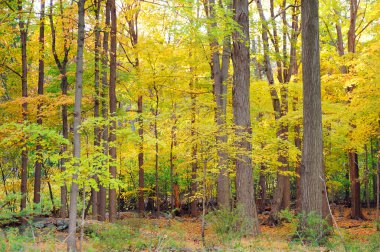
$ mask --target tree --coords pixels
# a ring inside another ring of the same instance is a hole
[[[314,213],[322,217],[322,193],[323,163],[322,124],[321,91],[320,68],[319,35],[319,12],[318,0],[311,0],[309,1],[302,1],[301,9],[302,29],[302,68],[303,90],[303,126],[304,130],[303,137],[302,162],[301,171],[301,211],[306,215]],[[305,229],[305,222],[303,222],[300,227]]]
[[[116,139],[116,107],[117,103],[116,98],[116,52],[117,40],[116,36],[117,32],[116,7],[115,0],[111,0],[110,3],[111,31],[110,29],[110,68],[109,91],[109,107],[111,119],[109,137],[109,153],[111,161],[110,168],[109,170],[112,178],[116,178],[116,167],[115,163],[116,159],[116,145],[115,147]],[[115,221],[116,217],[116,188],[110,188],[109,193],[109,218],[110,222]]]
[[[103,34],[103,41],[101,57],[102,67],[102,73],[101,71],[102,79],[101,99],[102,111],[102,116],[104,121],[107,121],[108,117],[107,95],[108,91],[108,68],[109,70],[108,64],[109,36],[110,16],[111,0],[106,0],[105,13],[105,26]],[[99,217],[98,215],[98,220],[102,221],[106,221],[106,189],[102,183],[99,187],[99,191],[98,196],[99,196],[98,203],[99,208],[98,211]],[[104,155],[108,156],[109,148],[108,142],[109,138],[108,124],[106,122],[102,128],[103,153]],[[106,161],[102,164],[107,167],[110,163]]]
[[[232,53],[233,69],[233,90],[232,95],[234,120],[236,139],[236,146],[239,152],[236,156],[236,189],[237,203],[242,205],[245,217],[249,223],[249,232],[255,236],[260,233],[255,200],[252,170],[252,163],[251,154],[252,146],[250,141],[252,133],[250,115],[250,68],[249,45],[249,31],[248,4],[248,0],[233,0],[234,18],[242,31],[236,30],[233,34],[233,49]]]
[[[43,96],[44,82],[44,52],[45,54],[44,47],[44,33],[45,11],[45,2],[46,1],[42,0],[40,7],[41,11],[40,18],[39,44],[39,52],[40,56],[39,61],[39,67],[38,72],[39,70],[38,83],[38,94]],[[37,204],[40,203],[41,194],[41,181],[42,159],[41,151],[42,147],[39,143],[36,148],[37,153],[38,157],[35,166],[35,172],[34,191],[34,195],[33,202]],[[38,111],[37,122],[40,126],[42,124],[41,109],[42,105],[40,102],[38,105]]]
[[[52,39],[51,46],[52,52],[56,65],[59,69],[61,81],[61,92],[63,96],[68,96],[68,90],[67,67],[71,43],[70,29],[70,25],[65,21],[64,14],[64,9],[62,1],[59,2],[59,15],[61,23],[62,28],[63,42],[63,53],[64,55],[62,60],[59,59],[58,52],[56,44],[57,40],[57,33],[53,17],[53,0],[50,0],[49,12],[49,16],[51,35]],[[65,102],[61,108],[62,134],[65,139],[69,138],[68,111],[68,106]],[[61,185],[60,200],[61,198],[60,217],[63,218],[67,218],[67,188],[65,184]],[[66,170],[65,164],[67,160],[62,156],[60,165],[62,173]],[[67,145],[63,144],[61,149],[61,153],[65,153],[67,149]]]
[[[76,67],[76,76],[74,114],[74,155],[74,161],[76,166],[80,166],[81,150],[81,145],[79,128],[81,124],[82,100],[83,71],[83,54],[84,50],[85,30],[85,0],[80,0],[77,2],[78,6],[78,33],[77,44]],[[76,230],[77,208],[78,184],[76,180],[78,177],[77,171],[73,174],[70,195],[69,223],[69,231],[67,242],[67,247],[68,251],[76,251]]]
[[[21,77],[22,93],[22,97],[27,98],[28,96],[28,84],[27,79],[28,77],[27,48],[28,22],[26,24],[22,16],[23,8],[23,0],[18,0],[17,3],[18,17],[19,21],[18,23],[20,31],[21,47],[22,70]],[[24,146],[21,153],[21,161],[22,159],[21,168],[21,196],[22,194],[21,203],[21,210],[23,210],[26,206],[27,183],[28,173],[28,153],[27,146]],[[22,106],[22,110],[23,120],[26,121],[27,119],[27,109],[28,105],[27,102],[23,102]]]

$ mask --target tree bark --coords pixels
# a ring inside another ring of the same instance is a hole
[[[218,166],[220,170],[217,181],[217,200],[219,207],[226,208],[231,208],[231,201],[230,182],[228,170],[228,154],[223,146],[227,143],[226,126],[227,83],[229,64],[231,52],[231,40],[229,35],[225,36],[223,41],[222,62],[221,66],[220,61],[219,44],[217,39],[212,36],[210,29],[208,29],[208,34],[210,42],[210,46],[212,51],[211,68],[211,75],[213,79],[214,97],[216,105],[215,112],[215,118],[218,128],[216,136],[216,144],[222,146],[217,150],[218,158]],[[210,27],[215,29],[217,27],[217,23],[215,19],[215,0],[209,0],[208,4],[205,7],[206,13],[211,21]],[[231,7],[229,5],[227,9],[228,11]]]
[[[100,16],[101,0],[95,0],[94,5],[95,3],[95,17],[96,21],[94,29],[95,29],[95,38],[94,45],[95,43],[94,54],[95,54],[94,63],[95,68],[94,71],[94,86],[95,90],[94,105],[94,117],[99,119],[100,113],[100,91],[99,87],[100,81],[100,46],[101,48],[100,39],[100,31],[99,20]],[[94,219],[98,219],[98,208],[99,210],[98,201],[98,192],[95,188],[91,188],[92,206],[92,214]],[[94,128],[94,143],[95,151],[97,152],[100,150],[101,132],[100,128],[97,124]],[[97,175],[94,175],[93,179],[98,183],[98,179]],[[95,166],[94,168],[96,172],[100,169]]]
[[[322,182],[323,174],[323,149],[322,120],[321,97],[320,64],[319,37],[319,29],[318,0],[311,0],[307,1],[302,1],[301,6],[302,32],[302,66],[303,88],[303,125],[304,129],[302,155],[301,176],[301,211],[307,215],[313,212],[322,217],[323,215],[322,208],[323,198],[321,194],[323,190]],[[302,222],[300,228],[305,228],[306,223]],[[321,232],[321,230],[316,231]]]
[[[348,156],[349,160],[350,172],[350,178],[351,200],[351,212],[350,214],[351,218],[356,219],[363,219],[364,217],[361,211],[360,192],[359,168],[358,163],[358,154],[354,152],[349,152]]]
[[[41,11],[40,16],[39,47],[39,51],[38,84],[38,95],[43,95],[44,90],[44,47],[45,49],[44,40],[44,33],[45,11],[45,0],[41,0],[41,3],[40,7]],[[43,158],[41,153],[42,147],[38,142],[36,149],[37,155],[37,159],[35,165],[35,169],[34,192],[34,196],[33,200],[35,204],[40,203],[41,197],[40,192],[41,194],[41,175]],[[37,123],[42,126],[42,115],[41,117],[42,109],[41,100],[38,104],[37,113]]]
[[[102,116],[104,121],[108,121],[108,106],[107,106],[108,80],[107,73],[108,75],[108,56],[109,38],[109,34],[108,30],[110,25],[110,10],[111,0],[106,0],[105,13],[105,27],[103,36],[102,55],[102,88],[101,92]],[[106,195],[107,197],[106,188],[102,185],[100,185],[98,202],[99,203],[98,218],[99,221],[106,221]],[[108,139],[109,135],[108,126],[106,122],[102,129],[103,153],[106,157],[108,155],[109,151]],[[109,163],[108,161],[105,161],[104,166],[108,167]]]
[[[74,153],[75,165],[79,166],[79,162],[81,155],[80,137],[79,128],[81,124],[82,95],[83,75],[83,54],[84,50],[85,28],[85,9],[84,5],[86,0],[78,0],[78,35],[77,44],[76,67],[76,79],[75,92],[74,115]],[[67,242],[67,247],[68,251],[77,251],[76,240],[76,230],[77,208],[78,184],[76,180],[78,178],[78,174],[74,172],[72,180],[73,179],[71,186],[70,198],[69,221],[69,232]]]
[[[196,217],[198,215],[198,211],[197,206],[198,200],[196,199],[196,195],[198,184],[196,180],[197,178],[198,163],[197,152],[197,145],[195,139],[196,135],[195,131],[196,113],[196,95],[192,91],[191,96],[191,135],[192,143],[191,147],[192,159],[191,167],[192,165],[191,180],[191,196],[192,198],[190,204],[190,209],[191,215],[192,217]],[[193,91],[194,87],[193,78],[190,82],[190,90]]]
[[[116,9],[116,5],[115,0],[111,0],[110,11],[111,18],[110,43],[110,69],[109,92],[109,99],[110,115],[111,119],[109,137],[109,151],[111,164],[109,169],[111,177],[116,180],[116,168],[115,164],[113,164],[116,160],[116,122],[115,118],[116,116],[117,103],[116,98],[116,50],[117,42],[116,38],[117,30]],[[110,188],[109,193],[109,221],[113,223],[116,219],[116,208],[117,204],[116,195],[116,188]]]
[[[260,233],[254,191],[251,151],[252,151],[251,138],[252,132],[250,114],[250,67],[249,44],[249,23],[248,0],[233,0],[234,18],[241,30],[233,32],[233,47],[232,58],[234,71],[233,74],[233,83],[232,100],[236,139],[235,143],[239,153],[236,156],[236,187],[237,203],[243,207],[243,213],[249,225],[249,233],[256,235]]]
[[[28,93],[27,89],[28,87],[27,78],[28,74],[27,57],[27,39],[28,29],[26,25],[22,16],[23,8],[23,0],[18,0],[17,4],[19,23],[18,23],[20,31],[21,47],[22,72],[21,76],[22,94],[22,98],[28,98]],[[21,156],[21,193],[22,197],[20,206],[22,211],[26,206],[27,186],[28,172],[28,152],[26,142],[22,149]],[[27,102],[22,102],[22,112],[23,120],[26,121],[27,119],[27,106],[28,106]],[[23,140],[26,141],[26,139]]]
[[[70,49],[69,45],[69,40],[68,35],[64,35],[63,48],[64,56],[61,62],[59,59],[56,48],[56,32],[53,19],[53,0],[50,0],[50,11],[49,15],[50,25],[52,40],[52,53],[56,64],[60,72],[61,76],[61,91],[63,96],[67,95],[68,88],[67,75],[66,77],[67,71],[68,56]],[[60,200],[61,198],[60,217],[63,218],[67,218],[67,188],[64,183],[61,187]],[[69,136],[68,127],[68,121],[67,104],[63,104],[61,109],[62,125],[62,136],[67,140]],[[63,8],[62,1],[60,1],[60,16],[62,20],[62,32],[65,34],[69,34],[66,25],[63,20]],[[65,158],[61,158],[61,172],[65,172],[65,164],[66,160]],[[67,148],[67,144],[63,144],[61,148],[61,153],[66,152]]]

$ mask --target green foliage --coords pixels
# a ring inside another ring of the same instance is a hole
[[[219,237],[221,241],[225,241],[238,240],[245,235],[249,234],[248,233],[250,222],[244,217],[243,210],[242,206],[238,206],[231,210],[224,208],[213,211],[206,215],[206,221],[211,224],[214,230]]]
[[[313,246],[317,246],[324,245],[328,240],[328,236],[332,233],[332,228],[327,221],[320,216],[313,212],[306,215],[302,213],[297,215],[297,219],[298,227],[293,237],[295,241],[299,241],[304,244],[308,244]]]
[[[285,210],[281,210],[278,214],[278,216],[280,220],[285,222],[290,223],[293,221],[294,221],[295,216],[294,215],[289,209],[283,209]]]

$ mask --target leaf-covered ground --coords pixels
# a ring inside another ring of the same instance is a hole
[[[334,216],[340,228],[341,238],[336,230],[327,243],[322,246],[313,246],[294,240],[296,227],[296,223],[292,221],[284,223],[278,227],[261,226],[262,235],[255,238],[245,237],[239,238],[216,234],[211,224],[206,225],[205,239],[206,247],[203,246],[201,235],[201,218],[194,218],[184,217],[171,219],[163,217],[158,219],[150,218],[139,218],[133,213],[123,213],[120,220],[115,224],[104,223],[88,219],[85,224],[85,228],[82,251],[380,251],[380,233],[375,231],[374,224],[374,209],[362,209],[368,220],[354,220],[348,219],[349,209],[334,210]],[[0,251],[66,251],[65,239],[68,233],[57,231],[52,225],[43,228],[29,227],[22,231],[17,228],[3,229],[0,241]],[[267,215],[260,215],[261,220],[265,219]]]

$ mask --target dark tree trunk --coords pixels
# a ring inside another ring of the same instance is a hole
[[[197,206],[198,201],[195,197],[197,190],[198,184],[196,180],[197,178],[198,161],[197,156],[197,145],[195,139],[196,135],[195,131],[196,113],[196,95],[192,92],[194,92],[194,85],[193,80],[190,81],[191,99],[191,135],[192,143],[191,147],[192,159],[191,167],[192,165],[191,176],[191,192],[192,200],[191,198],[190,208],[191,216],[194,217],[198,215],[198,211]]]
[[[63,33],[66,34],[64,38],[63,45],[64,57],[62,61],[59,60],[58,55],[56,49],[56,32],[53,19],[53,2],[54,1],[50,0],[50,11],[49,16],[51,32],[52,40],[52,51],[54,58],[56,64],[60,72],[61,76],[61,89],[62,95],[66,96],[68,91],[67,72],[68,55],[70,48],[68,45],[68,39],[69,33],[65,25],[64,21],[62,21],[62,25]],[[63,218],[67,218],[67,188],[65,184],[61,186],[60,200],[61,198],[60,217]],[[68,128],[68,118],[67,105],[62,105],[61,111],[62,121],[62,134],[65,139],[68,139],[69,135]],[[65,158],[61,158],[61,172],[65,172],[65,164],[66,160]],[[63,6],[61,1],[60,3],[60,16],[63,20]],[[68,146],[64,144],[61,149],[61,153],[66,152]]]
[[[80,135],[79,128],[81,124],[82,95],[83,77],[83,54],[84,50],[85,28],[85,9],[84,5],[86,0],[80,0],[77,2],[78,6],[78,31],[76,63],[76,80],[75,93],[74,116],[74,159],[80,159],[81,146],[80,145]],[[73,175],[73,181],[71,185],[70,199],[69,220],[69,232],[67,240],[67,251],[76,251],[76,230],[77,208],[78,185],[75,181],[79,175],[75,173]],[[79,165],[77,160],[75,165]]]
[[[111,0],[106,0],[105,13],[105,28],[103,37],[102,54],[102,88],[101,92],[102,116],[106,122],[108,119],[107,94],[108,92],[108,80],[107,76],[108,72],[108,56],[109,38],[109,34],[108,30],[110,25],[110,10]],[[102,185],[99,186],[98,201],[99,206],[98,213],[98,220],[102,221],[106,221],[106,188]],[[104,155],[108,155],[108,151],[109,147],[108,142],[108,126],[109,125],[105,124],[102,129],[103,153]],[[103,165],[107,168],[109,163],[106,161]]]
[[[155,146],[155,191],[156,203],[155,201],[157,213],[156,211],[156,216],[159,217],[160,209],[160,204],[159,185],[159,171],[158,173],[159,166],[158,162],[159,157],[158,152],[159,151],[158,146],[158,130],[157,126],[158,121],[157,121],[159,105],[159,100],[158,89],[155,83],[154,87],[155,93],[156,105],[154,113],[155,118],[154,123]]]
[[[350,178],[351,200],[351,212],[350,214],[351,218],[356,219],[363,219],[364,217],[361,211],[360,192],[359,168],[358,163],[358,157],[357,153],[351,151],[348,155],[349,160],[350,172]]]
[[[176,103],[174,103],[173,106],[173,113],[172,117],[173,121],[173,125],[171,131],[171,136],[170,157],[170,170],[171,190],[171,209],[173,210],[177,208],[179,208],[179,202],[177,202],[177,197],[176,190],[177,192],[179,188],[178,185],[178,175],[175,166],[176,155],[174,153],[174,148],[175,148],[177,144],[176,139],[176,133],[177,129],[176,122],[177,124],[176,109]]]
[[[95,17],[96,21],[95,26],[95,42],[94,55],[95,53],[94,64],[95,68],[94,73],[94,86],[95,90],[94,105],[94,117],[99,119],[100,113],[100,91],[99,87],[100,81],[100,46],[101,48],[100,39],[100,31],[99,20],[100,16],[101,0],[95,0]],[[91,190],[92,214],[94,219],[98,219],[98,193],[93,187]],[[100,148],[101,132],[100,128],[96,125],[94,128],[94,143],[95,151],[98,152]],[[98,182],[96,174],[93,179]],[[99,167],[94,167],[95,171],[99,170]]]
[[[322,120],[321,97],[320,64],[319,37],[319,29],[318,0],[311,0],[307,1],[302,1],[301,11],[302,27],[302,66],[303,88],[303,126],[304,130],[303,139],[301,174],[301,211],[307,215],[313,212],[322,217],[323,215],[323,198],[321,194],[323,187],[322,180],[324,176],[323,171],[323,151]],[[305,228],[306,223],[302,222],[300,228]],[[315,231],[321,232],[320,229]]]
[[[38,78],[38,95],[43,95],[44,83],[44,52],[45,54],[44,47],[45,49],[44,40],[44,33],[45,11],[45,0],[42,0],[41,3],[40,23],[39,40],[39,66],[38,73],[39,71]],[[33,200],[35,204],[40,203],[41,197],[40,192],[41,194],[41,175],[43,158],[41,153],[42,149],[41,144],[40,146],[39,142],[36,148],[37,155],[37,159],[35,165],[35,170],[34,193],[34,198]],[[37,123],[42,126],[42,118],[41,114],[42,106],[41,102],[39,102],[37,110]]]
[[[28,72],[27,59],[27,36],[28,34],[27,27],[22,16],[23,8],[23,0],[17,0],[17,4],[19,23],[18,23],[20,31],[21,47],[22,72],[21,77],[22,93],[22,97],[24,98],[28,97],[27,84],[28,86],[27,79]],[[26,207],[27,183],[28,175],[28,151],[25,145],[21,153],[21,196],[22,194],[21,203],[21,211]],[[27,119],[27,108],[28,104],[25,102],[23,102],[22,107],[22,112],[23,120],[26,121]]]
[[[236,189],[237,203],[242,205],[244,215],[249,224],[249,233],[256,235],[260,233],[254,192],[253,177],[251,153],[252,149],[251,140],[252,131],[251,127],[250,110],[250,67],[249,44],[249,23],[248,0],[233,0],[234,19],[237,23],[241,31],[234,31],[233,36],[233,47],[232,58],[234,71],[233,76],[233,85],[232,98],[236,140],[235,144],[239,151],[236,158]]]
[[[143,102],[141,94],[138,98],[138,111],[140,114],[138,119],[139,129],[138,131],[140,140],[139,147],[138,161],[139,171],[138,175],[139,179],[139,185],[138,204],[138,208],[140,213],[142,213],[145,211],[144,192],[145,183],[144,180],[144,170],[143,166],[144,160],[143,143],[144,139],[143,134],[143,120],[142,116],[143,108]]]
[[[109,141],[110,145],[109,147],[109,151],[111,162],[116,162],[116,156],[116,120],[113,118],[116,117],[117,102],[116,97],[116,50],[117,42],[116,38],[117,32],[116,7],[115,0],[111,0],[110,10],[111,18],[110,41],[110,69],[109,92],[109,102],[111,122],[110,124]],[[110,188],[109,193],[109,218],[110,222],[114,222],[116,219],[116,213],[117,209],[116,190],[115,188]],[[112,178],[116,180],[116,166],[112,163],[109,170]]]
[[[370,201],[369,184],[369,175],[368,158],[368,152],[367,143],[365,146],[365,182],[365,198],[366,200],[367,212],[370,208]]]

